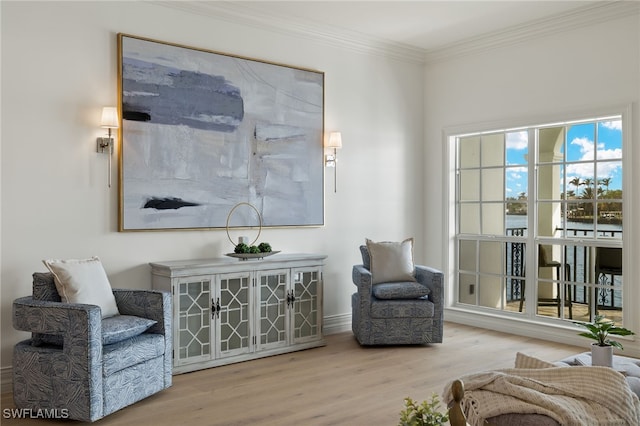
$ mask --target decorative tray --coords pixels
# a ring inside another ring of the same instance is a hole
[[[259,259],[273,255],[278,253],[281,251],[270,251],[272,252],[250,253],[228,253],[224,255],[231,257],[238,258],[241,260],[255,259]]]

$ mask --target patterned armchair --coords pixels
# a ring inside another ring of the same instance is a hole
[[[51,273],[34,273],[33,278],[33,295],[15,300],[13,304],[13,324],[16,329],[31,332],[32,338],[15,345],[13,357],[13,384],[14,402],[18,408],[61,410],[72,420],[95,421],[172,385],[171,297],[169,293],[149,290],[113,290],[120,315],[102,319],[100,307],[94,305],[62,303]]]
[[[357,287],[357,291],[352,296],[352,331],[361,345],[383,345],[441,343],[443,338],[443,312],[444,302],[443,273],[430,267],[415,265],[415,283],[373,283],[370,267],[370,257],[367,248],[364,244],[360,248],[363,259],[363,264],[353,266],[352,273],[353,282]],[[427,292],[415,292],[416,288],[427,287]]]

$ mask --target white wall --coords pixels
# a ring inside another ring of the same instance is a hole
[[[625,309],[632,313],[630,328],[640,332],[640,292],[635,278],[640,273],[639,256],[640,227],[636,224],[640,203],[640,146],[640,109],[638,103],[640,96],[640,16],[632,13],[610,21],[544,36],[514,44],[490,48],[470,54],[427,65],[425,73],[425,106],[426,128],[425,135],[429,162],[425,175],[427,201],[444,199],[446,173],[444,153],[443,129],[460,127],[469,130],[476,124],[496,123],[505,126],[538,124],[585,111],[595,112],[632,104],[632,121],[631,158],[624,171],[635,184],[625,191],[625,202],[630,203],[632,213],[625,221],[625,229],[628,234],[629,269],[625,271],[625,278],[631,283],[630,292],[625,295]],[[458,321],[547,338],[551,337],[586,345],[586,341],[577,339],[573,330],[551,330],[511,320],[501,321],[495,318],[474,316],[448,310],[445,318]],[[426,235],[438,235],[446,226],[446,209],[427,209]],[[428,245],[426,255],[436,265],[446,266],[445,234],[439,244]],[[640,345],[636,341],[626,352],[640,353]]]
[[[8,372],[13,344],[29,335],[13,330],[11,322],[11,300],[31,293],[31,273],[44,270],[41,259],[100,256],[114,287],[150,288],[149,261],[222,256],[232,248],[224,229],[213,231],[118,233],[117,228],[118,201],[117,186],[107,189],[107,158],[95,152],[95,139],[104,133],[99,127],[101,107],[117,103],[117,32],[319,70],[325,72],[325,129],[342,131],[344,148],[339,152],[338,193],[333,193],[333,173],[325,176],[325,226],[319,228],[265,229],[260,239],[285,252],[314,252],[328,254],[325,276],[325,319],[350,320],[351,266],[359,261],[358,245],[367,237],[375,239],[398,239],[415,236],[417,261],[424,262],[423,213],[423,116],[424,68],[419,64],[372,54],[315,40],[192,14],[144,2],[1,2],[2,56],[2,111],[1,144],[2,151],[1,228],[1,366]]]

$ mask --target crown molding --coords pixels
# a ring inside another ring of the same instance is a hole
[[[332,46],[348,49],[355,52],[384,57],[417,64],[436,63],[505,46],[513,45],[528,40],[550,35],[629,16],[640,14],[640,0],[613,0],[603,1],[541,19],[533,20],[527,23],[469,38],[434,49],[427,50],[370,36],[364,34],[303,19],[293,19],[263,10],[258,10],[239,1],[165,1],[161,0],[148,3],[215,19],[297,37]]]
[[[247,5],[242,2],[218,1],[213,2],[199,1],[152,1],[151,3],[203,16],[287,35],[301,37],[335,47],[346,48],[352,51],[395,59],[412,63],[423,64],[425,60],[425,50],[404,44],[373,37],[364,34],[303,19],[296,20],[263,10],[258,10]]]
[[[428,51],[425,56],[426,63],[433,63],[440,62],[458,57],[490,50],[497,48],[516,44],[524,41],[559,33],[633,15],[640,15],[640,2],[636,0],[615,0],[600,2],[570,11],[545,18],[534,20],[524,24],[511,27],[472,38],[453,43]]]

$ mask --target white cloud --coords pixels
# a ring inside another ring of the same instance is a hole
[[[588,160],[593,159],[594,145],[593,141],[592,141],[587,138],[574,138],[570,143],[570,144],[579,146],[582,156],[580,160]]]
[[[522,131],[518,132],[512,132],[506,134],[506,145],[507,149],[522,150],[527,149],[528,145],[528,135],[527,131]]]
[[[615,148],[617,149],[613,149],[605,150],[599,149],[597,153],[598,159],[621,159],[622,157],[622,150],[619,148]]]
[[[515,173],[520,174],[528,172],[528,171],[527,167],[523,166],[518,166],[520,167],[510,167],[507,169],[509,173],[513,174]]]
[[[615,120],[617,121],[612,121],[602,122],[603,127],[614,130],[621,130],[621,120]]]
[[[587,138],[575,138],[569,143],[579,146],[581,155],[578,161],[593,161],[595,145],[592,141]],[[580,164],[570,163],[567,166],[567,174],[583,178],[592,178],[594,175],[594,165],[591,163],[578,163]],[[605,144],[599,144],[596,155],[599,160],[614,159],[622,159],[622,151],[620,148],[612,149],[603,149]],[[621,167],[621,162],[610,163],[599,163],[598,168],[598,174],[599,178],[610,177]]]

